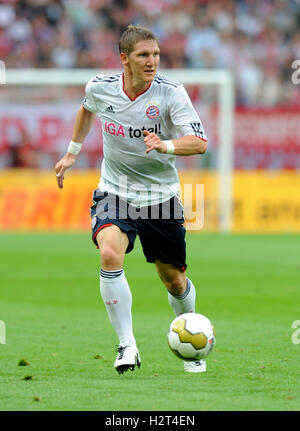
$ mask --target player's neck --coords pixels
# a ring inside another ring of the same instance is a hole
[[[149,87],[151,83],[151,82],[146,81],[141,81],[133,77],[131,73],[125,70],[123,76],[123,89],[128,96],[132,99],[134,99],[140,94],[146,91]]]

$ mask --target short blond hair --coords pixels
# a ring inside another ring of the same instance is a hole
[[[119,42],[119,52],[122,53],[122,52],[128,55],[134,50],[135,44],[141,40],[155,40],[159,45],[159,41],[158,39],[151,30],[142,26],[136,25],[128,25],[128,26],[121,36]]]

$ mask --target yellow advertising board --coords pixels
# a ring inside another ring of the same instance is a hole
[[[79,171],[68,172],[64,189],[58,189],[54,172],[22,170],[3,171],[0,175],[0,230],[69,230],[86,229],[90,227],[89,210],[89,206],[91,205],[92,191],[98,180],[99,172],[95,173]]]
[[[234,231],[239,232],[293,232],[300,231],[300,174],[295,171],[265,171],[247,172],[235,172],[234,177]]]
[[[16,170],[5,170],[0,173],[0,231],[24,231],[85,230],[90,228],[89,208],[92,203],[92,192],[97,186],[99,179],[99,171],[70,171],[66,173],[65,185],[62,190],[57,188],[54,172],[44,171]],[[295,171],[235,171],[233,178],[233,232],[300,232],[300,174]],[[209,232],[218,230],[218,176],[215,172],[201,171],[180,171],[181,188],[187,215],[187,223],[190,222],[189,211],[196,213],[202,204],[202,211],[203,223],[199,225],[203,231]],[[187,197],[188,192],[191,209],[188,208]],[[197,199],[197,194],[201,193],[201,199]]]

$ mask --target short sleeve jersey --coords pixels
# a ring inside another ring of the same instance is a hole
[[[159,204],[180,193],[179,178],[175,163],[175,156],[171,154],[160,153],[154,150],[146,154],[143,130],[156,133],[161,140],[169,140],[188,135],[194,135],[206,141],[206,136],[200,120],[183,85],[158,74],[145,91],[132,99],[126,94],[124,88],[123,73],[112,76],[98,75],[92,78],[86,86],[86,94],[83,103],[84,108],[96,114],[101,118],[103,137],[103,156],[99,189],[114,193],[134,206],[139,207]]]

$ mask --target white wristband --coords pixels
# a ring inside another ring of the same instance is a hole
[[[82,145],[81,143],[78,143],[71,140],[68,147],[67,152],[71,153],[72,154],[76,155],[80,152]]]
[[[166,145],[167,149],[166,153],[169,154],[174,154],[175,149],[174,144],[172,140],[165,140],[162,142]]]

